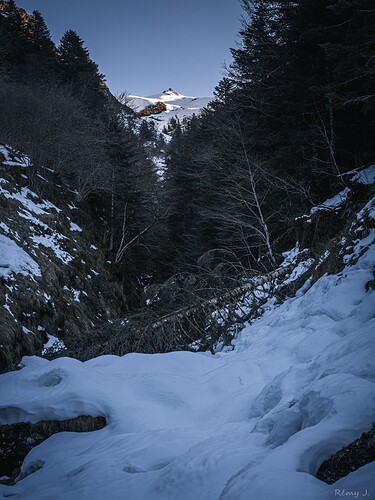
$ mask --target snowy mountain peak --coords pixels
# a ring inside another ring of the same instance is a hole
[[[169,88],[162,91],[145,97],[147,99],[157,99],[164,102],[167,101],[167,102],[176,100],[177,99],[193,99],[197,98],[193,96],[188,96],[178,92],[169,87]]]
[[[154,121],[160,133],[172,118],[182,120],[186,117],[190,117],[194,114],[198,115],[207,104],[214,98],[210,97],[199,97],[183,95],[170,88],[168,88],[160,93],[145,97],[134,95],[129,95],[129,104],[137,113],[143,119]]]
[[[176,93],[172,88],[168,88],[170,89],[164,90],[162,94],[164,95],[171,96],[176,96],[183,97],[181,93],[180,95],[177,91]]]

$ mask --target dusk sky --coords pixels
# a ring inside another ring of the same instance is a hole
[[[221,77],[223,63],[229,63],[231,59],[229,48],[235,46],[239,29],[242,12],[239,0],[110,0],[106,2],[94,0],[18,0],[18,4],[28,11],[39,10],[45,19],[56,44],[67,29],[73,29],[83,38],[92,58],[99,64],[100,71],[106,75],[107,82],[114,94],[123,91],[138,95],[150,95],[170,87],[184,94],[202,96],[211,96],[215,86]]]

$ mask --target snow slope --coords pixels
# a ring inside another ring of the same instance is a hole
[[[166,104],[167,110],[159,114],[146,117],[143,117],[143,119],[154,121],[160,133],[166,125],[167,125],[171,118],[177,118],[181,121],[185,117],[189,117],[195,114],[199,114],[203,108],[207,106],[210,101],[212,101],[213,97],[202,97],[186,96],[170,89],[148,97],[144,97],[132,95],[129,96],[129,105],[137,112],[141,111],[148,106],[156,104],[159,101]]]
[[[154,355],[129,354],[123,357],[105,356],[82,363],[74,359],[62,358],[50,361],[36,357],[24,358],[21,370],[0,376],[0,423],[72,418],[83,414],[106,416],[108,424],[104,429],[89,433],[57,433],[30,452],[21,469],[27,476],[12,487],[0,486],[0,495],[32,500],[102,500],[200,500],[329,500],[337,496],[335,490],[375,493],[375,463],[368,464],[330,486],[313,477],[322,462],[372,426],[375,413],[375,346],[374,291],[365,287],[371,279],[375,257],[373,229],[362,240],[358,239],[342,272],[335,275],[324,275],[312,285],[309,280],[294,296],[278,306],[271,300],[265,314],[242,332],[233,351],[215,354],[183,352]],[[373,201],[366,210],[374,219]],[[363,220],[363,211],[358,217],[358,226]]]

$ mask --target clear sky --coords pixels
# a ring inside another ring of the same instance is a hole
[[[99,64],[100,71],[106,75],[107,82],[114,94],[124,91],[137,95],[150,95],[170,87],[184,94],[202,96],[211,96],[214,88],[221,77],[223,63],[229,63],[231,59],[229,48],[235,46],[239,29],[242,12],[239,0],[38,0],[16,0],[16,3],[28,11],[39,10],[46,20],[54,41],[58,42],[64,32],[68,29],[73,29],[83,38],[93,60]]]

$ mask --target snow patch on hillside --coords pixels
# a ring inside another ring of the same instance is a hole
[[[82,232],[82,228],[79,227],[76,223],[70,222],[70,229],[71,231]]]
[[[4,157],[4,161],[2,161],[3,165],[8,166],[13,166],[28,167],[30,164],[30,158],[27,156],[15,151],[9,146],[0,145],[0,154]]]
[[[0,345],[2,350],[0,358],[0,370],[7,369],[17,361],[20,354],[15,347],[22,344],[23,352],[35,352],[42,347],[48,333],[68,342],[69,335],[79,334],[117,316],[120,306],[117,294],[111,290],[105,277],[109,274],[103,262],[100,249],[91,244],[96,236],[87,231],[87,215],[75,203],[75,196],[58,184],[58,180],[50,169],[43,167],[39,168],[38,193],[31,188],[29,178],[30,159],[8,146],[0,146]]]
[[[32,236],[31,239],[36,246],[41,245],[52,250],[56,256],[61,261],[66,264],[73,260],[73,256],[67,252],[62,249],[60,244],[61,240],[65,238],[64,236],[58,233],[50,234],[36,236]]]
[[[41,271],[38,265],[29,254],[24,251],[15,241],[4,235],[0,234],[0,277],[4,278],[8,278],[13,274],[22,274],[26,276],[41,276]]]
[[[17,232],[4,222],[0,222],[0,233],[3,232],[2,239],[2,246],[0,256],[3,276],[9,276],[11,272],[20,273],[27,275],[41,276],[40,268],[28,254],[28,251],[34,255],[38,253],[37,247],[41,245],[52,250],[57,258],[66,264],[73,260],[73,256],[62,248],[62,241],[69,239],[55,229],[55,218],[63,210],[48,200],[40,198],[36,193],[27,187],[20,187],[13,185],[4,178],[0,178],[0,196],[14,203],[14,209],[14,222],[20,217],[28,222],[28,238],[22,241]],[[2,164],[6,166],[16,166],[29,167],[30,159],[26,156],[14,151],[8,146],[0,146],[0,152],[5,159]],[[82,232],[81,228],[68,217],[71,231]],[[27,249],[23,249],[8,237],[14,238]],[[9,241],[5,244],[5,234]]]
[[[44,355],[58,352],[65,349],[65,345],[63,341],[62,341],[58,338],[57,337],[50,334],[47,334],[47,341],[44,345],[42,350],[42,354]]]

